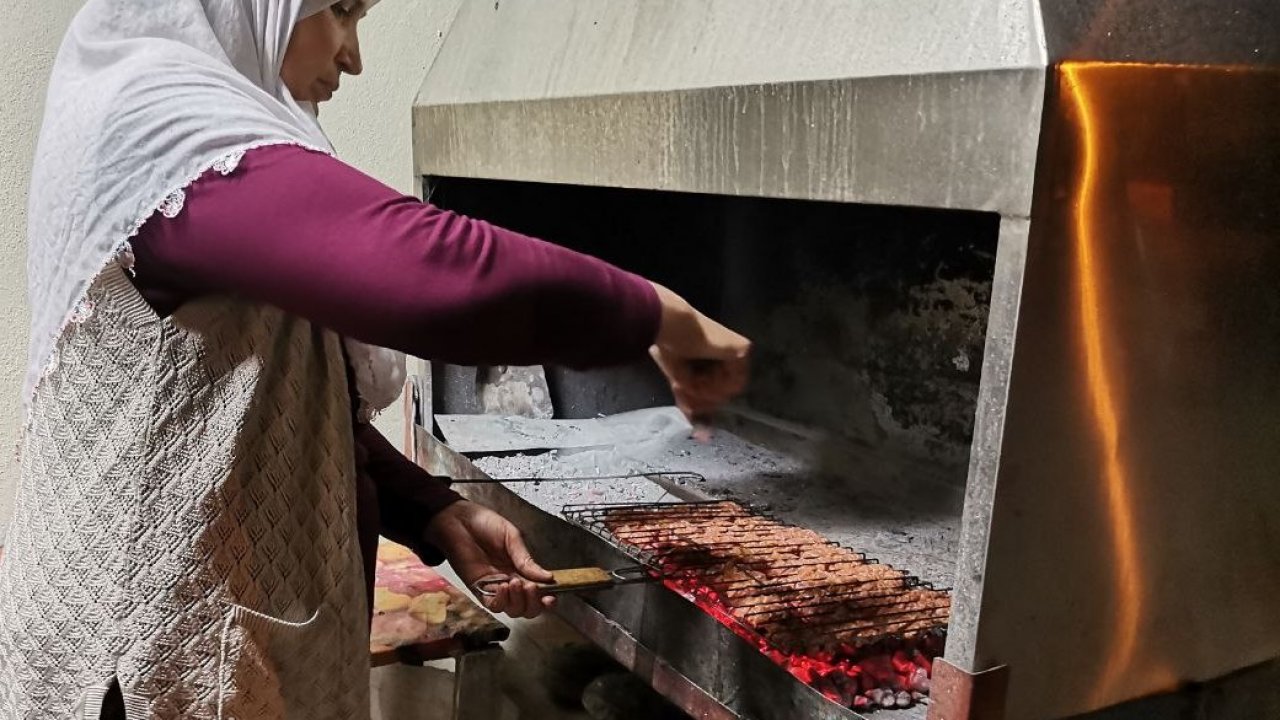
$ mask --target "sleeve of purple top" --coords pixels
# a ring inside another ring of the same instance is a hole
[[[651,283],[599,260],[427,204],[392,189],[332,157],[289,145],[252,149],[232,174],[207,173],[188,189],[184,210],[174,218],[151,217],[134,247],[136,270],[159,297],[185,298],[212,293],[231,294],[276,306],[344,335],[425,358],[460,364],[557,364],[579,369],[639,360],[657,335],[660,303]]]
[[[437,564],[445,558],[429,543],[424,534],[424,522],[446,507],[462,499],[444,480],[432,476],[401,453],[373,426],[363,423],[355,425],[355,437],[357,444],[365,453],[365,468],[376,484],[379,529],[382,535],[411,549],[428,564]]]

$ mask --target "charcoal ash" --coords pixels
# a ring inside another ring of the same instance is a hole
[[[953,584],[960,525],[960,509],[940,509],[935,485],[912,481],[918,473],[909,455],[866,452],[835,471],[797,453],[785,453],[745,439],[733,431],[717,427],[705,443],[694,438],[691,428],[672,407],[627,413],[625,421],[608,420],[614,429],[607,446],[483,456],[473,459],[479,468],[494,478],[586,478],[649,472],[690,472],[706,478],[690,490],[709,499],[729,499],[763,509],[783,521],[814,530],[833,541],[912,572],[920,578],[946,588]],[[558,514],[565,505],[592,503],[676,502],[680,499],[646,479],[633,479],[574,483],[511,483],[507,487],[547,513]]]

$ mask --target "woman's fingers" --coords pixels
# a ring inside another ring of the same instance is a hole
[[[545,608],[550,606],[542,594],[537,583],[523,578],[515,578],[510,583],[510,588],[509,592],[510,604],[506,611],[507,615],[514,618],[535,618],[541,614]]]
[[[653,284],[663,307],[662,322],[651,355],[669,382],[676,405],[687,418],[696,422],[712,414],[729,401],[744,391],[748,378],[751,343],[748,339],[700,313],[677,295],[661,285]]]
[[[525,581],[516,578],[507,583],[507,594],[508,604],[505,610],[506,614],[512,617],[523,617],[526,611],[526,594],[523,586]]]
[[[513,525],[509,524],[505,533],[505,547],[511,564],[518,573],[526,578],[539,582],[551,582],[554,578],[552,574],[537,563],[526,546],[518,529]]]
[[[505,612],[509,606],[509,583],[503,583],[497,586],[493,596],[489,597],[484,600],[485,607],[491,611],[497,613]]]
[[[721,361],[688,361],[673,357],[665,351],[655,347],[653,354],[655,360],[669,380],[677,407],[689,418],[711,414],[745,390],[748,375],[748,364],[746,360]]]
[[[541,592],[537,584],[528,580],[523,581],[525,585],[524,592],[525,595],[524,614],[521,616],[530,619],[535,618],[541,614],[544,608]]]
[[[524,578],[512,576],[509,580],[493,587],[493,595],[483,598],[484,607],[495,613],[503,613],[513,618],[536,618],[546,609],[555,605],[555,599],[550,596],[544,596],[538,583]]]

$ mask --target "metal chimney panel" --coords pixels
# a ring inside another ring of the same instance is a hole
[[[994,0],[982,3],[815,0],[781,3],[771,0],[614,0],[605,4],[556,0],[489,2],[464,4],[415,104],[416,164],[419,173],[726,194],[989,210],[1025,216],[1029,210],[1046,61],[1031,0]]]
[[[419,96],[419,105],[452,105],[518,100],[529,100],[870,77],[959,73],[1044,66],[1033,3],[1016,0],[989,0],[963,3],[929,0],[905,4],[891,1],[801,0],[783,3],[760,0],[614,0],[602,4],[570,0],[502,0],[498,2],[464,2]]]

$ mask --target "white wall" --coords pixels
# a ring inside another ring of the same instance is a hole
[[[80,3],[74,0],[46,0],[14,6],[5,21],[0,23],[0,529],[10,516],[13,488],[18,474],[15,454],[21,421],[20,390],[25,371],[29,313],[26,300],[25,208],[30,166],[43,105],[47,76],[63,32]]]
[[[80,0],[43,0],[13,4],[0,27],[0,529],[8,521],[18,471],[14,455],[20,427],[20,388],[25,366],[29,316],[26,300],[25,208],[28,179],[50,66],[65,27],[81,4]],[[410,104],[461,0],[383,0],[362,24],[365,75],[345,80],[341,93],[322,110],[321,118],[343,158],[402,191],[413,192],[410,146]],[[398,405],[378,423],[398,446],[401,435]]]

